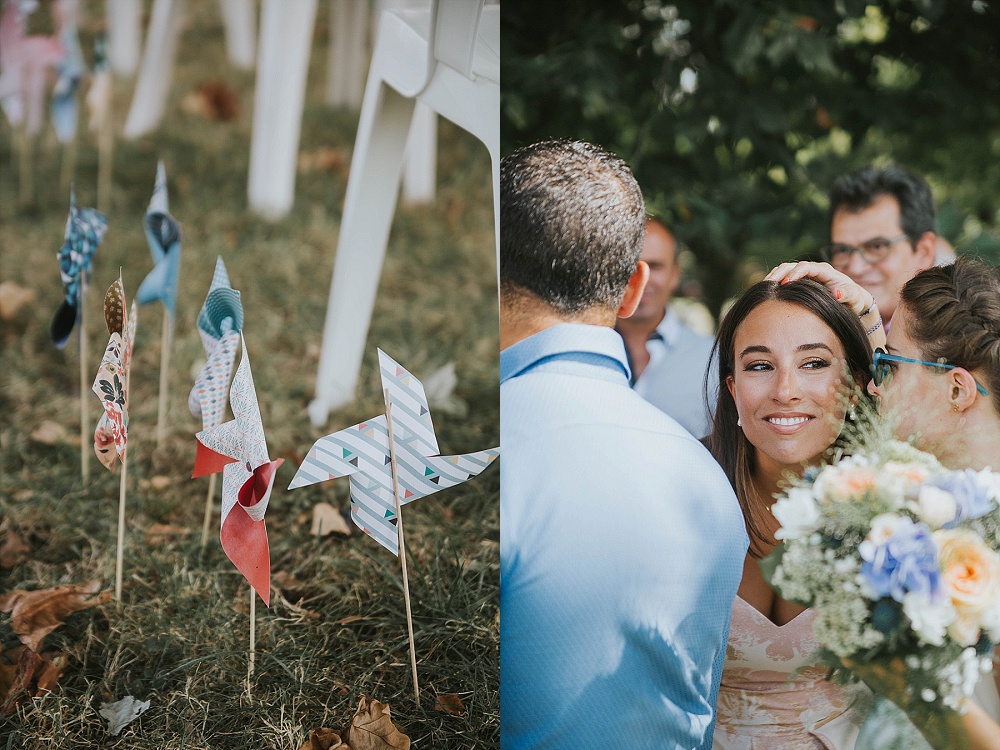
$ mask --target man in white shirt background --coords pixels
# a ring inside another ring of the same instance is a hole
[[[715,362],[711,356],[713,339],[692,329],[668,306],[681,281],[681,270],[677,260],[677,241],[662,222],[650,216],[647,222],[641,259],[649,265],[649,279],[639,305],[631,317],[618,319],[616,329],[624,340],[633,376],[633,388],[638,394],[674,419],[698,439],[704,437],[710,429],[711,413],[705,397],[705,377],[711,361],[713,370],[709,383],[718,382],[714,372]],[[714,402],[715,396],[712,392],[709,402]]]

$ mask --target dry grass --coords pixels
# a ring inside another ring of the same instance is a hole
[[[347,504],[347,484],[334,483],[288,492],[277,488],[267,515],[273,571],[295,575],[302,587],[273,596],[270,610],[258,606],[258,661],[250,698],[246,689],[248,588],[213,538],[203,559],[198,551],[206,479],[189,480],[199,422],[186,411],[186,397],[201,350],[195,323],[218,254],[223,256],[246,308],[245,333],[272,457],[286,456],[275,487],[286,487],[300,458],[320,433],[307,420],[347,170],[300,173],[294,212],[279,223],[265,223],[244,210],[254,75],[232,70],[225,61],[217,4],[197,4],[182,41],[166,121],[155,135],[132,143],[116,142],[115,183],[108,234],[95,259],[89,330],[93,373],[106,336],[99,317],[99,298],[121,268],[129,295],[152,266],[140,226],[158,157],[168,165],[171,211],[181,223],[184,244],[172,378],[169,437],[161,450],[154,450],[161,310],[142,307],[133,376],[124,602],[75,614],[45,644],[72,654],[58,691],[30,702],[0,722],[0,748],[97,747],[217,748],[299,748],[311,726],[344,727],[363,692],[387,703],[417,748],[472,748],[498,744],[499,471],[408,506],[405,516],[422,701],[413,703],[399,567],[395,559],[366,537],[315,540],[301,519],[319,501]],[[0,355],[0,515],[32,543],[31,559],[0,575],[0,591],[113,578],[118,481],[92,458],[90,486],[79,479],[79,445],[34,443],[29,436],[39,421],[52,420],[78,435],[79,363],[74,343],[59,353],[48,340],[48,322],[62,294],[54,255],[62,241],[68,196],[59,187],[59,151],[49,135],[37,147],[35,205],[17,207],[12,133],[5,122],[0,125],[0,278],[35,290],[37,305],[3,327]],[[459,375],[457,394],[470,408],[464,420],[438,413],[435,422],[444,453],[494,447],[499,439],[496,283],[488,155],[482,145],[445,123],[440,147],[438,200],[431,208],[402,208],[393,229],[355,404],[331,415],[328,432],[382,412],[374,346],[378,345],[419,376],[453,360]],[[300,150],[343,149],[348,164],[357,115],[323,106],[326,4],[320,4]],[[241,93],[241,117],[219,124],[181,113],[180,100],[206,79],[220,79]],[[128,694],[153,701],[151,709],[114,740],[107,735],[99,703]],[[83,133],[75,177],[79,205],[94,204],[97,158],[93,140]],[[459,693],[467,712],[461,717],[434,710],[434,695]],[[143,534],[154,522],[192,529],[158,544]],[[6,614],[0,616],[0,645],[16,644]],[[130,92],[121,84],[115,113],[121,122]],[[167,488],[157,491],[147,480],[167,476]],[[98,401],[89,391],[91,422],[97,420]],[[84,50],[95,24],[84,23]]]

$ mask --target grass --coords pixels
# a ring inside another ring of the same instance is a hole
[[[254,75],[232,69],[225,60],[218,6],[206,2],[190,9],[164,122],[154,135],[129,143],[117,140],[109,231],[95,259],[88,325],[92,374],[106,340],[99,301],[121,267],[130,297],[152,265],[140,225],[160,157],[167,163],[171,212],[182,225],[183,255],[171,379],[168,439],[159,450],[154,445],[160,353],[161,308],[141,307],[132,379],[124,601],[77,613],[46,639],[45,648],[71,654],[58,689],[0,718],[0,749],[129,747],[186,748],[299,748],[311,727],[345,728],[362,693],[390,704],[394,719],[419,748],[478,748],[499,744],[499,471],[492,469],[473,481],[409,505],[404,515],[421,696],[419,708],[413,700],[398,560],[362,535],[317,539],[309,535],[309,514],[317,501],[348,504],[346,480],[288,492],[283,489],[315,438],[383,412],[374,347],[379,346],[420,377],[453,360],[460,380],[455,394],[469,406],[466,418],[434,413],[442,453],[478,450],[499,442],[498,347],[494,237],[488,154],[479,142],[444,122],[441,127],[438,196],[432,207],[401,207],[394,223],[355,403],[332,414],[326,430],[315,431],[307,421],[357,113],[327,108],[322,102],[326,57],[326,4],[317,19],[300,150],[343,149],[344,168],[298,174],[294,211],[280,222],[266,223],[245,210]],[[0,331],[0,515],[33,546],[29,559],[0,574],[0,592],[100,579],[113,585],[118,481],[91,457],[91,481],[85,488],[79,476],[79,370],[75,342],[57,352],[48,339],[48,323],[62,295],[55,254],[62,242],[68,196],[59,186],[60,152],[49,132],[36,145],[34,205],[18,205],[13,133],[4,121],[0,126],[0,278],[34,290],[37,302]],[[272,457],[285,456],[267,516],[273,570],[298,579],[257,608],[257,668],[247,693],[248,586],[218,547],[216,516],[207,553],[198,553],[206,479],[190,480],[198,421],[187,413],[186,399],[202,350],[194,323],[220,253],[244,299],[246,340]],[[180,98],[208,79],[221,80],[241,94],[241,115],[233,122],[214,122],[181,113]],[[107,734],[99,703],[128,695],[153,701],[150,710],[114,739]],[[93,138],[82,129],[75,177],[78,206],[95,204],[97,155]],[[53,446],[36,442],[29,435],[45,419],[64,425],[69,437]],[[466,710],[462,717],[435,710],[435,694],[459,694]],[[129,83],[117,83],[116,118],[120,128],[130,96]],[[158,523],[191,530],[158,540],[144,533]],[[7,615],[0,615],[0,646],[17,645]],[[83,48],[89,52],[96,18],[82,23]],[[91,431],[100,406],[88,392]]]

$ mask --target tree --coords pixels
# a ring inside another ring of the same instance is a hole
[[[682,0],[668,4],[660,0],[555,0],[545,3],[505,0],[501,25],[501,130],[503,151],[548,137],[573,137],[599,143],[623,156],[634,167],[651,211],[661,216],[696,255],[713,307],[738,290],[748,268],[807,256],[828,239],[826,190],[837,175],[873,161],[898,160],[929,178],[939,204],[939,230],[963,251],[998,259],[996,196],[1000,195],[1000,15],[993,3],[937,0],[808,0],[792,4],[763,0]]]

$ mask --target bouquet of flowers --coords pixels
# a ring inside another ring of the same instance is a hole
[[[970,696],[981,674],[991,671],[993,646],[1000,640],[1000,473],[946,470],[934,457],[901,441],[869,440],[849,455],[805,473],[773,504],[772,511],[782,527],[776,535],[784,543],[761,564],[772,586],[787,600],[811,607],[816,613],[814,632],[822,647],[819,657],[841,681],[863,678],[876,692],[901,708],[934,748],[946,748],[956,742],[962,698]]]

